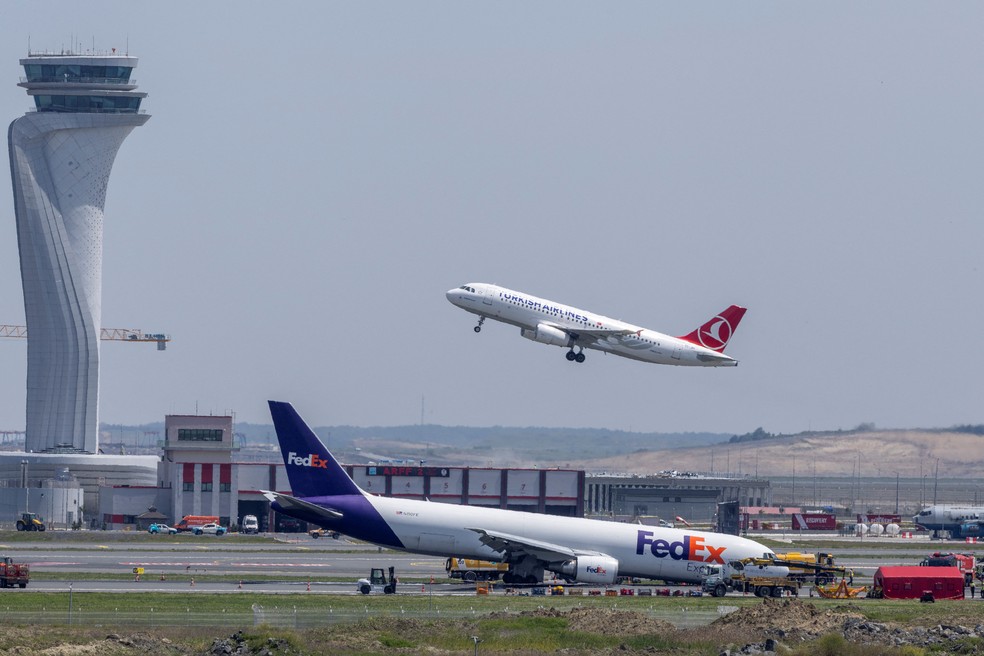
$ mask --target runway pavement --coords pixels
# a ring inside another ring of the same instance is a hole
[[[30,564],[35,576],[26,590],[68,590],[70,583],[74,591],[131,592],[190,592],[239,593],[253,591],[284,593],[300,592],[342,594],[355,594],[355,580],[367,576],[371,568],[394,566],[398,577],[402,580],[401,593],[428,594],[474,594],[474,586],[448,580],[445,570],[445,559],[396,552],[345,539],[312,539],[306,535],[281,536],[277,541],[259,535],[255,542],[230,540],[214,536],[167,536],[135,542],[124,540],[121,535],[108,532],[73,541],[70,533],[51,541],[5,543],[0,533],[0,554]],[[913,564],[929,553],[919,549],[874,548],[869,544],[845,541],[843,547],[823,549],[835,554],[840,565],[854,569],[858,578],[869,579],[879,565]],[[131,576],[135,567],[145,569],[139,581],[122,579],[120,575]],[[66,573],[85,574],[77,581],[66,580]],[[58,580],[45,581],[44,573],[58,573]],[[792,545],[790,550],[811,551]],[[99,574],[114,575],[100,581]]]

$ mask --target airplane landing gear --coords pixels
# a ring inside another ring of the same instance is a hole
[[[481,316],[478,321],[478,325],[476,325],[473,329],[475,333],[480,333],[481,331],[481,326],[482,326],[484,322],[486,317],[482,316]]]
[[[585,361],[586,357],[583,352],[583,349],[575,352],[573,348],[567,352],[565,357],[569,361],[580,363],[582,363]]]

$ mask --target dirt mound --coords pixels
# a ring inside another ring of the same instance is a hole
[[[569,621],[569,628],[574,631],[585,632],[604,635],[643,635],[675,633],[676,629],[671,623],[651,617],[644,613],[636,611],[621,611],[601,609],[577,608],[572,610],[568,613]]]
[[[712,626],[740,629],[749,629],[772,635],[798,634],[805,635],[817,635],[840,629],[846,619],[863,619],[864,615],[848,606],[842,606],[836,609],[820,609],[814,604],[797,600],[765,598],[761,605],[743,607],[715,621]]]
[[[566,611],[550,608],[520,613],[525,616],[566,618],[568,622],[568,629],[572,631],[612,636],[664,634],[676,631],[675,627],[669,622],[653,618],[643,612],[633,611],[625,611],[597,608],[576,608]]]

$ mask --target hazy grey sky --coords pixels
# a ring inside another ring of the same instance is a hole
[[[289,400],[314,424],[394,425],[421,421],[438,424],[580,426],[653,431],[789,432],[857,426],[925,427],[984,422],[982,260],[984,5],[979,3],[869,2],[635,3],[531,2],[152,2],[85,2],[8,2],[0,12],[0,114],[8,124],[32,106],[19,82],[19,58],[34,49],[117,47],[141,58],[135,75],[152,119],[124,142],[111,177],[105,223],[103,325],[169,332],[175,340],[163,354],[150,345],[102,343],[101,421],[143,424],[173,413],[234,413],[239,421],[269,423],[266,399]],[[493,282],[673,334],[684,334],[733,302],[750,308],[727,352],[742,362],[737,369],[689,369],[648,365],[589,351],[585,365],[568,364],[561,349],[524,341],[516,328],[491,323],[477,336],[473,318],[445,301],[446,289],[473,281]],[[11,189],[5,180],[0,197],[0,323],[24,323]],[[23,429],[26,343],[0,340],[0,429]]]

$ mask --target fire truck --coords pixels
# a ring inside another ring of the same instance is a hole
[[[0,588],[13,587],[18,586],[23,589],[27,586],[29,579],[29,566],[26,564],[15,564],[10,557],[4,556],[0,558]]]
[[[957,567],[964,576],[965,586],[969,586],[973,581],[976,573],[977,563],[974,554],[964,554],[935,552],[920,563],[921,566],[950,567]]]

